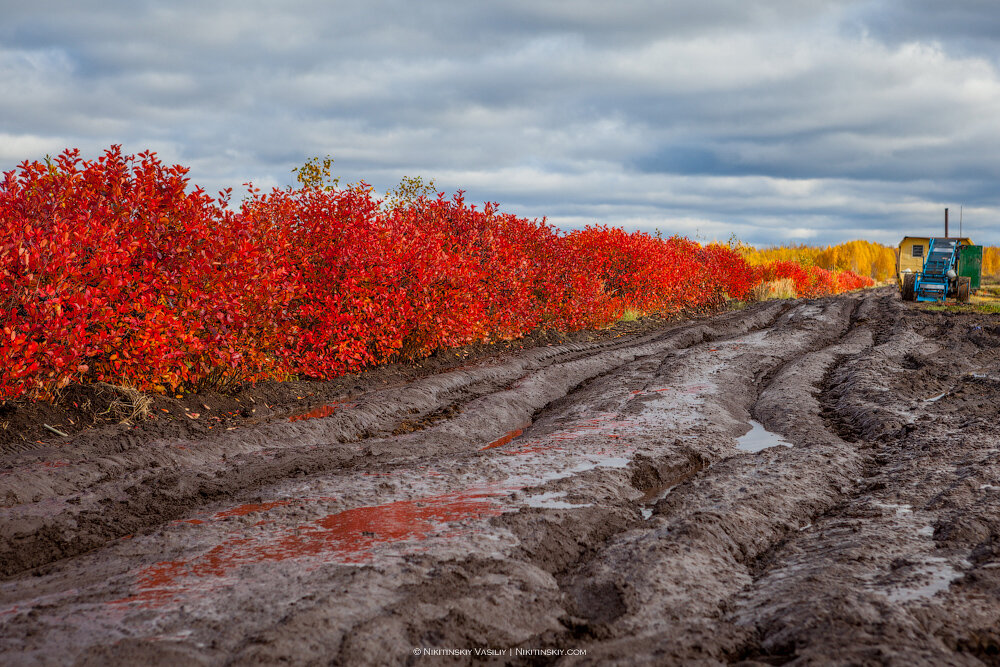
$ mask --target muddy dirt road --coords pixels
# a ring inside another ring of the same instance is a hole
[[[970,665],[1000,663],[1000,317],[922,312],[884,289],[814,301],[774,302],[641,336],[531,350],[374,392],[301,418],[235,429],[196,440],[91,440],[4,454],[0,485],[0,659],[5,664],[526,664],[771,664],[800,663]]]

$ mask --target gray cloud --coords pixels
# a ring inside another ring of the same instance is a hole
[[[313,155],[333,154],[339,176],[348,181],[365,180],[384,191],[405,174],[435,178],[440,187],[467,190],[470,201],[499,201],[507,211],[549,219],[566,227],[600,223],[725,239],[732,233],[755,243],[798,241],[825,243],[861,237],[892,243],[905,232],[936,228],[944,205],[966,205],[967,230],[979,241],[1000,244],[1000,234],[987,225],[999,215],[1000,83],[995,38],[1000,10],[985,2],[877,1],[785,0],[767,3],[707,0],[664,3],[520,0],[502,3],[382,2],[197,3],[105,2],[99,8],[43,0],[5,9],[0,35],[0,170],[75,145],[92,157],[112,142],[134,152],[150,148],[191,168],[191,179],[212,191],[251,180],[262,186],[289,184],[292,168]]]

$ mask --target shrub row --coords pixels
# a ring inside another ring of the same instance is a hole
[[[789,279],[793,282],[796,294],[800,297],[819,297],[872,286],[875,282],[870,278],[848,271],[836,272],[827,270],[814,266],[806,266],[790,261],[775,261],[755,268],[755,275],[761,282],[770,282],[776,280]]]
[[[164,165],[151,151],[130,157],[114,146],[92,162],[70,149],[51,161],[24,163],[0,182],[0,359],[0,399],[46,396],[72,382],[106,382],[149,390],[210,387],[289,377],[327,378],[372,364],[427,355],[435,349],[474,342],[516,338],[538,327],[567,330],[606,325],[627,309],[651,314],[718,306],[728,298],[744,299],[759,281],[790,276],[801,296],[814,296],[867,286],[868,279],[780,262],[754,269],[730,247],[596,226],[564,234],[542,221],[500,213],[494,205],[471,206],[461,196],[418,199],[389,206],[362,187],[331,189],[316,186],[260,192],[252,187],[239,209],[228,206],[228,191],[215,198],[189,185],[184,167]]]

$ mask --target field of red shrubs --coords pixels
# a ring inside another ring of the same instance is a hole
[[[229,206],[229,191],[213,197],[189,183],[183,166],[166,166],[151,152],[127,156],[114,146],[96,160],[85,160],[73,149],[45,162],[26,162],[4,175],[0,187],[0,358],[0,401],[21,397],[44,397],[71,383],[106,382],[151,391],[185,388],[223,388],[245,382],[296,377],[328,378],[372,364],[424,356],[439,348],[518,337],[539,327],[567,331],[612,323],[627,310],[663,314],[721,306],[729,299],[746,300],[754,285],[790,277],[799,296],[822,296],[872,285],[869,278],[781,261],[752,268],[735,248],[600,226],[565,233],[541,221],[466,204],[461,193],[387,204],[367,189],[307,186],[262,192],[252,187],[240,207]]]

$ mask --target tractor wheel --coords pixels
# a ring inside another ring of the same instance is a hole
[[[909,273],[904,275],[902,287],[902,299],[905,301],[914,301],[915,297],[915,286],[916,274]]]
[[[957,300],[961,303],[968,303],[970,299],[971,278],[967,277],[959,277],[957,292]]]

